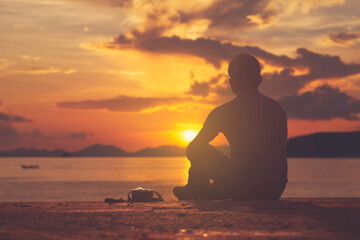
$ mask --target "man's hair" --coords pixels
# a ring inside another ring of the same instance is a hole
[[[229,65],[228,72],[230,79],[231,86],[237,88],[257,88],[261,81],[261,69],[258,60],[254,57],[248,54],[240,54],[231,60]]]

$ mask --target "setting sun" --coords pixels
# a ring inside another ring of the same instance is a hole
[[[182,133],[182,134],[185,140],[188,142],[192,141],[195,138],[197,134],[198,133],[194,130],[187,130]]]

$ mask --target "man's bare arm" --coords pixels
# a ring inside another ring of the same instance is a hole
[[[191,141],[187,147],[186,152],[187,156],[196,154],[202,154],[198,152],[200,151],[201,152],[205,147],[210,142],[217,136],[219,132],[217,130],[213,129],[212,130],[209,126],[205,125],[200,131],[197,135],[192,142]]]

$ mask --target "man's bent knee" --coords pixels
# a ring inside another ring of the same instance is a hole
[[[200,144],[192,142],[192,143],[189,144],[186,150],[186,155],[189,161],[192,162],[198,162],[204,160],[204,158],[206,158],[207,153],[209,150],[210,145],[208,144]]]

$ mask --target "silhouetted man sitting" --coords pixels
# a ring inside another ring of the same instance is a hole
[[[256,58],[247,54],[240,54],[231,61],[228,69],[230,86],[236,97],[232,100],[214,109],[208,116],[203,127],[196,137],[187,147],[187,157],[191,163],[187,185],[183,187],[175,187],[173,191],[176,197],[183,200],[196,199],[279,199],[285,188],[287,181],[287,163],[286,152],[287,130],[287,116],[281,106],[274,100],[258,92],[258,87],[262,81],[260,66]],[[230,145],[231,157],[228,157],[209,144],[220,132],[224,133]]]

